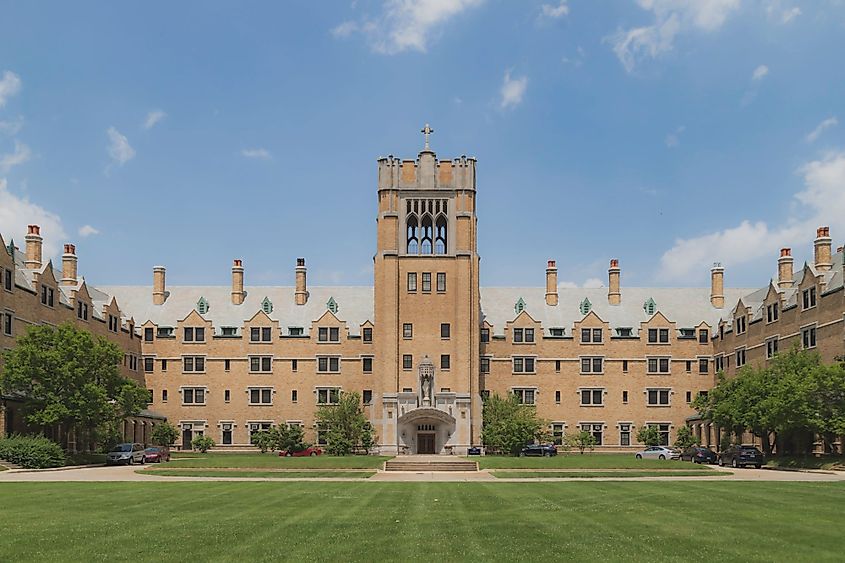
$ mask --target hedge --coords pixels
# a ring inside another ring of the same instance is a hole
[[[0,440],[0,458],[25,468],[38,469],[65,466],[65,455],[61,447],[56,443],[42,436],[28,436],[15,435]]]

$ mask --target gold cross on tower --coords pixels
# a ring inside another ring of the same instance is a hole
[[[430,127],[427,122],[424,127],[421,131],[424,135],[425,139],[425,143],[424,150],[428,151],[430,150],[429,139],[429,135],[435,131]]]

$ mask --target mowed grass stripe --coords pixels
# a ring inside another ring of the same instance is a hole
[[[305,469],[309,468],[318,469],[370,469],[381,468],[386,460],[392,458],[388,456],[330,456],[326,455],[303,457],[281,457],[274,453],[208,453],[204,455],[174,454],[170,463],[164,465],[182,468],[238,468],[259,469],[278,468]]]
[[[183,561],[188,553],[193,560],[412,560],[662,560],[841,560],[839,519],[845,496],[845,485],[837,483],[666,482],[498,483],[371,483],[365,482],[339,483],[323,482],[87,483],[0,483],[4,506],[0,516],[4,545],[2,558],[17,561],[42,560],[85,561],[112,559]]]
[[[490,456],[470,457],[466,459],[478,462],[481,469],[544,469],[651,469],[655,470],[666,469],[707,470],[707,465],[695,464],[688,461],[643,459],[636,459],[633,453],[608,454],[604,453],[583,455],[570,453],[549,457],[524,457]]]

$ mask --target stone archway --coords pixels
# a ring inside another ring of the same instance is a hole
[[[451,447],[450,441],[455,432],[456,424],[455,418],[445,411],[431,407],[420,407],[409,411],[399,417],[398,421],[399,436],[403,452],[411,454],[437,454],[448,453]]]

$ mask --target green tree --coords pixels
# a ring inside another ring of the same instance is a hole
[[[374,432],[364,412],[360,394],[356,392],[340,392],[337,404],[320,406],[316,414],[316,419],[318,426],[325,434],[327,444],[326,451],[332,455],[348,455],[359,449],[366,450],[374,443]]]
[[[159,446],[170,446],[179,438],[179,432],[177,428],[168,422],[163,422],[155,425],[151,434],[151,439],[153,444]]]
[[[0,389],[4,393],[21,397],[26,422],[43,430],[50,428],[61,428],[62,432],[110,434],[124,417],[138,414],[147,404],[147,392],[135,382],[122,376],[119,370],[125,356],[120,348],[103,337],[97,337],[68,323],[55,327],[47,325],[32,326],[17,341],[16,347],[4,353],[4,368],[0,378]]]
[[[252,444],[258,447],[261,453],[265,453],[269,450],[273,450],[275,441],[272,433],[273,429],[263,431],[253,432],[250,439]]]
[[[698,444],[698,441],[688,426],[681,426],[678,430],[675,442],[674,443],[674,447],[684,450]]]
[[[577,433],[567,434],[564,437],[564,442],[568,448],[577,448],[582,456],[588,448],[591,452],[596,444],[596,437],[591,433],[583,430]]]
[[[205,453],[216,445],[213,439],[207,436],[203,435],[198,435],[193,438],[191,442],[192,447],[202,453]]]
[[[657,428],[651,425],[646,425],[639,428],[636,437],[638,442],[647,446],[656,446],[660,444],[660,435]]]
[[[536,410],[533,406],[520,404],[517,397],[513,394],[503,398],[497,394],[492,394],[484,400],[482,422],[482,442],[488,448],[510,455],[517,455],[525,445],[538,441],[548,440],[548,423],[537,417]]]
[[[271,435],[273,439],[273,447],[279,451],[294,452],[301,451],[307,447],[304,441],[304,429],[299,424],[288,425],[284,424],[276,427],[271,430]]]

